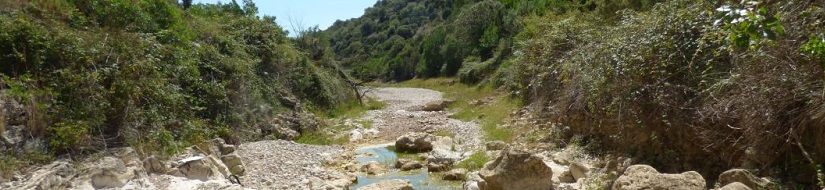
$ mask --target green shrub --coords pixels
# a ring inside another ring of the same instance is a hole
[[[484,151],[479,151],[472,154],[466,159],[456,164],[456,167],[461,168],[465,168],[469,170],[477,170],[482,168],[486,162],[488,162],[492,160],[492,158],[488,157]]]
[[[458,72],[458,78],[462,83],[473,84],[480,82],[483,80],[488,78],[488,76],[496,70],[498,65],[496,63],[498,62],[497,58],[493,58],[482,62],[480,62],[477,60],[467,60],[463,63],[461,68]]]

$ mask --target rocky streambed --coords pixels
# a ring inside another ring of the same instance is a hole
[[[481,148],[481,128],[475,123],[452,119],[444,109],[451,101],[444,100],[441,93],[433,90],[414,88],[376,88],[369,91],[368,96],[388,104],[384,109],[368,111],[360,120],[372,123],[371,128],[355,128],[350,134],[370,134],[357,138],[350,138],[352,144],[357,144],[355,160],[341,168],[358,176],[358,181],[350,188],[355,189],[363,188],[368,189],[380,186],[387,189],[386,182],[401,180],[405,183],[395,183],[402,186],[406,184],[415,189],[462,189],[461,185],[466,175],[466,170],[460,170],[449,172],[454,164],[474,153]],[[374,131],[372,134],[365,131]],[[454,177],[458,175],[463,177]]]
[[[360,126],[342,134],[348,136],[351,142],[343,146],[306,145],[284,140],[261,141],[232,146],[217,138],[191,147],[176,155],[163,158],[144,154],[131,148],[111,149],[83,160],[58,160],[52,163],[16,173],[12,181],[0,183],[0,189],[312,189],[400,189],[491,189],[495,190],[524,189],[613,189],[626,190],[651,189],[767,189],[771,181],[756,176],[747,170],[733,169],[710,179],[718,182],[712,185],[696,172],[662,173],[650,166],[635,165],[632,159],[620,157],[603,157],[598,159],[588,156],[576,147],[557,148],[553,146],[529,145],[520,140],[510,144],[498,141],[484,142],[479,124],[451,119],[443,108],[451,102],[444,100],[439,92],[425,89],[409,88],[376,88],[367,95],[389,104],[384,109],[369,111],[357,121],[344,121],[348,123],[370,122],[372,127]],[[475,155],[482,155],[490,160],[481,168],[474,171],[458,167],[461,162],[471,159]]]
[[[379,164],[383,171],[383,167],[387,167],[384,172],[369,174],[365,173],[357,177],[357,180],[351,189],[357,189],[384,181],[397,180],[404,180],[410,182],[410,187],[420,190],[436,190],[461,189],[461,182],[444,180],[441,175],[434,173],[430,173],[427,168],[419,163],[411,163],[412,160],[399,159],[397,153],[392,149],[391,144],[383,144],[385,145],[369,146],[360,148],[356,150],[357,158],[356,156],[357,163],[364,165],[375,164]]]

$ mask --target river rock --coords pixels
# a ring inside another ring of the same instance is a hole
[[[694,189],[699,190],[704,190],[706,185],[703,177],[698,173],[694,171],[685,172],[680,174],[662,174],[652,167],[647,165],[634,165],[627,168],[623,175],[618,178],[613,184],[612,189],[617,190],[631,190],[654,189],[677,189],[690,190]]]
[[[589,169],[585,166],[579,163],[575,162],[571,162],[569,166],[569,170],[575,180],[581,179],[583,178],[587,178],[587,177],[589,173]]]
[[[558,178],[559,182],[566,183],[574,183],[577,181],[570,171],[568,170],[566,170],[562,172],[560,176],[558,176]]]
[[[351,173],[356,172],[359,170],[358,165],[354,163],[348,163],[343,165],[344,170]]]
[[[366,137],[373,138],[377,137],[380,132],[379,130],[372,128],[368,129],[364,129],[363,132],[364,136]]]
[[[71,164],[65,161],[55,161],[50,164],[38,167],[36,171],[26,176],[26,180],[19,184],[13,184],[10,189],[61,189],[69,186],[74,171]]]
[[[432,144],[433,144],[433,149],[439,149],[452,150],[454,146],[453,141],[454,140],[450,137],[444,136],[435,136],[435,140],[436,139]]]
[[[410,162],[412,163],[408,163],[401,166],[400,169],[402,171],[408,171],[423,168],[423,165],[421,163],[415,162]]]
[[[453,169],[448,172],[443,176],[443,180],[462,181],[467,179],[467,173],[468,173],[467,169],[461,168],[457,169]]]
[[[414,133],[409,133],[401,136],[397,138],[395,144],[396,151],[413,152],[422,152],[431,151],[433,148],[433,143],[436,139],[434,135],[426,133],[412,132]]]
[[[720,190],[752,190],[751,188],[742,183],[738,182],[735,182],[728,184],[719,189]]]
[[[441,111],[445,109],[450,104],[454,102],[450,100],[435,100],[427,103],[420,109],[423,111]]]
[[[428,172],[441,172],[450,170],[451,166],[450,164],[443,163],[439,163],[431,162],[433,163],[428,163],[427,166]]]
[[[224,154],[221,152],[223,152],[221,148],[225,145],[225,141],[223,139],[219,138],[215,138],[210,140],[199,143],[196,147],[189,147],[195,149],[202,152],[204,154],[211,155],[215,155],[219,157]]]
[[[241,159],[239,155],[232,153],[234,154],[230,154],[222,156],[221,159],[223,163],[229,170],[231,174],[236,175],[243,175],[245,170],[245,166]]]
[[[395,168],[401,168],[402,165],[403,167],[403,165],[408,163],[415,162],[415,161],[408,159],[402,158],[398,158],[400,159],[397,159],[395,164]]]
[[[493,141],[487,142],[485,146],[488,151],[498,150],[502,150],[503,149],[508,145],[502,141],[500,141],[496,140],[498,141]]]
[[[143,161],[144,167],[149,173],[162,174],[166,173],[169,169],[167,165],[160,161],[156,156],[153,155],[148,157]]]
[[[101,159],[97,162],[90,165],[89,171],[93,173],[91,177],[91,182],[93,187],[97,189],[106,188],[118,188],[122,187],[131,180],[136,177],[136,173],[141,172],[133,167],[127,167],[125,163],[120,159],[108,156]]]
[[[333,180],[329,181],[326,181],[323,189],[340,189],[342,190],[349,189],[349,186],[353,184],[353,180],[345,179],[342,178]]]
[[[463,190],[480,190],[479,184],[478,181],[468,181],[463,184]]]
[[[552,169],[543,162],[541,157],[522,151],[511,148],[505,148],[495,160],[487,163],[480,171],[480,175],[483,181],[478,183],[481,190],[493,189],[498,190],[539,189],[553,189],[553,184],[552,179],[553,173]]]
[[[769,183],[769,181],[759,178],[748,171],[743,169],[733,169],[726,171],[721,174],[718,179],[718,183],[722,186],[724,186],[732,183],[737,182],[741,183],[752,189],[765,189]]]
[[[439,149],[434,149],[426,160],[429,163],[435,163],[442,164],[451,165],[457,162],[462,158],[461,153],[445,149]]]
[[[617,174],[621,174],[624,173],[627,168],[633,165],[633,161],[631,158],[623,157],[618,157],[616,160],[616,170]]]
[[[225,155],[230,154],[235,152],[236,148],[236,146],[228,144],[225,144],[221,146],[220,149],[223,155]]]
[[[379,162],[375,161],[371,161],[371,162],[366,163],[361,167],[361,171],[368,174],[373,175],[379,174],[384,172],[386,170],[385,169]]]
[[[573,160],[573,157],[571,153],[567,151],[562,151],[553,154],[552,159],[555,163],[562,165],[569,165],[571,160]]]
[[[359,129],[353,129],[350,133],[349,142],[354,142],[359,140],[363,138],[363,134],[361,133]]]
[[[414,190],[409,180],[406,180],[396,179],[394,180],[386,180],[382,181],[359,188],[357,189],[360,190]]]
[[[407,159],[398,159],[396,162],[396,163],[395,167],[400,169],[402,171],[406,171],[423,168],[423,165],[420,163],[416,161]]]
[[[223,179],[228,172],[221,170],[226,170],[226,167],[211,156],[195,156],[184,159],[180,161],[181,165],[176,168],[181,174],[187,178],[191,179],[195,179],[199,180],[204,181],[215,179]]]

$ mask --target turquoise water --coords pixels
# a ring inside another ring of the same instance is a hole
[[[385,180],[400,179],[408,179],[416,190],[446,190],[461,189],[461,182],[452,182],[440,180],[442,176],[435,174],[429,174],[425,168],[409,171],[401,171],[394,168],[393,167],[397,158],[397,154],[388,148],[386,144],[381,146],[361,148],[356,150],[357,155],[356,160],[359,163],[364,163],[372,161],[376,161],[386,166],[388,170],[385,174],[377,175],[370,175],[364,174],[357,176],[357,181],[351,189],[355,189],[374,183]],[[372,156],[362,156],[368,154]]]

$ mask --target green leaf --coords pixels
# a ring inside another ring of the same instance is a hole
[[[776,31],[775,32],[780,35],[784,35],[785,33],[784,27],[781,25],[777,25],[775,28]]]

